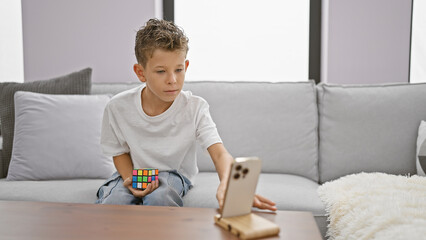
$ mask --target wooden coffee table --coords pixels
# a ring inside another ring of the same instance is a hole
[[[214,217],[217,213],[217,209],[139,206],[104,205],[36,202],[6,201],[0,201],[0,238],[5,239],[98,239],[106,240],[111,239],[204,239],[237,239],[236,237],[214,224]],[[274,222],[280,226],[280,232],[279,236],[267,239],[297,239],[322,240],[321,235],[311,212],[281,211],[275,214],[260,212],[255,213]]]

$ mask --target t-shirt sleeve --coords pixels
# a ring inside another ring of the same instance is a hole
[[[201,105],[199,109],[197,121],[196,136],[197,140],[201,146],[203,150],[205,150],[212,145],[216,143],[222,143],[222,141],[217,130],[216,125],[213,120],[211,116],[209,111],[209,107],[208,103],[204,100]]]
[[[110,103],[108,104],[104,111],[102,124],[101,135],[101,145],[103,153],[108,156],[117,156],[126,153],[130,152],[129,146],[122,135],[118,124],[111,109]]]

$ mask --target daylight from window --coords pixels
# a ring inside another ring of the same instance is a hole
[[[22,26],[21,11],[21,1],[13,0],[0,0],[0,82],[24,82],[23,54]]]
[[[412,31],[412,37],[410,71],[410,82],[414,83],[421,82],[426,82],[426,15],[424,14],[426,11],[426,1],[413,1]]]
[[[269,0],[265,1],[247,0],[235,0],[231,1],[221,0],[210,1],[206,0],[175,0],[175,23],[182,27],[190,40],[188,58],[190,64],[185,80],[236,81],[268,81],[272,82],[283,81],[307,81],[309,70],[309,0]]]

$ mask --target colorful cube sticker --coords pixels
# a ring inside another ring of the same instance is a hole
[[[133,172],[133,176],[132,181],[133,179],[132,187],[136,189],[145,190],[150,183],[155,180],[158,180],[158,169],[148,168],[145,168],[141,169],[134,169]]]

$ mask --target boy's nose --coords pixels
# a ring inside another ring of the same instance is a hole
[[[168,82],[166,83],[170,84],[173,84],[177,82],[175,74],[171,74],[168,78]]]

